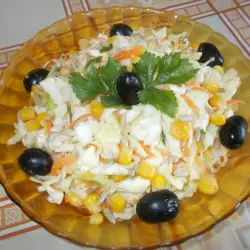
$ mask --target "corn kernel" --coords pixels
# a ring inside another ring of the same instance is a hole
[[[27,122],[24,124],[26,130],[29,131],[35,131],[40,129],[40,125],[36,120],[32,120]]]
[[[122,148],[122,149],[119,154],[118,161],[120,164],[127,165],[131,164],[132,162],[133,149],[126,148]]]
[[[26,107],[22,109],[21,112],[21,117],[23,121],[27,121],[35,119],[35,115],[36,116],[33,108],[27,107]]]
[[[133,56],[131,60],[131,61],[133,64],[138,62],[140,59],[140,57],[138,56]]]
[[[199,191],[205,194],[207,194],[211,195],[217,192],[218,190],[218,185],[216,180],[215,177],[214,177],[210,175],[205,175],[207,176],[202,177],[200,181],[199,182],[198,187]]]
[[[138,176],[139,176],[146,179],[152,179],[154,177],[155,173],[155,168],[154,166],[149,164],[145,162],[142,162],[139,167],[137,171],[138,172]]]
[[[224,72],[224,68],[218,65],[217,65],[213,67],[215,68],[213,69],[216,69],[219,73],[223,74]]]
[[[113,36],[109,38],[108,41],[109,43],[113,43],[117,37],[118,36]]]
[[[65,201],[76,207],[78,207],[83,206],[83,201],[80,197],[80,196],[73,192],[71,192],[65,195]]]
[[[177,139],[182,141],[187,140],[187,139],[189,135],[190,128],[190,124],[186,122],[176,121],[178,122],[172,122],[170,130],[171,137],[172,136]]]
[[[96,117],[100,117],[103,113],[104,112],[104,108],[103,104],[95,100],[91,102],[90,107],[91,114]]]
[[[203,82],[202,86],[203,84],[203,88],[204,87],[210,92],[214,94],[219,92],[219,85],[214,82],[206,81],[207,82]]]
[[[160,175],[156,175],[156,177],[155,175],[151,181],[151,183],[152,187],[158,190],[160,189],[164,189],[165,185],[166,187],[167,182],[166,178],[164,176]]]
[[[210,117],[210,122],[211,124],[215,124],[217,126],[223,126],[226,122],[226,117],[224,115],[215,113],[213,114],[211,114]]]
[[[218,108],[222,103],[222,97],[220,95],[216,95],[212,97],[211,97],[208,102],[209,102],[209,104],[213,107],[217,107]]]
[[[99,199],[99,196],[95,193],[91,193],[83,200],[83,204],[85,207],[91,214],[95,214],[100,212],[101,211],[101,207],[99,204],[98,206],[96,205]]]
[[[110,209],[114,212],[119,213],[123,211],[124,211],[126,205],[126,201],[124,197],[119,194],[116,193],[112,195],[110,199]]]
[[[36,116],[36,120],[41,126],[41,123],[45,118],[49,116],[50,115],[46,112],[43,112],[39,114]]]
[[[111,175],[110,177],[113,181],[118,182],[119,182],[126,179],[127,178],[126,174],[125,176],[121,175]]]
[[[100,213],[96,213],[98,214],[91,215],[90,218],[89,223],[92,224],[97,225],[102,224],[102,223],[104,219],[102,214]]]

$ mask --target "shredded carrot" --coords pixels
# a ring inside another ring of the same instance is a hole
[[[59,170],[63,167],[63,163],[61,162],[57,162],[53,164],[52,167],[50,174],[52,176],[56,176]]]
[[[200,156],[195,156],[195,161],[198,167],[205,171],[206,172],[207,172],[206,167],[204,163],[199,157]]]
[[[71,165],[76,162],[77,159],[76,158],[74,154],[72,153],[67,153],[69,154],[61,155],[56,155],[54,156],[55,162],[52,167],[52,169],[50,175],[53,176],[57,175],[58,171],[65,165]]]
[[[40,96],[44,96],[45,94],[45,92],[40,88],[36,86],[32,86],[32,92],[33,92]]]
[[[81,104],[73,104],[70,106],[75,107],[83,107],[83,105]]]
[[[198,112],[201,110],[199,108],[187,95],[183,94],[182,96],[188,105],[193,111]]]
[[[118,122],[119,124],[121,120],[121,115],[118,111],[114,111],[114,116],[115,114],[116,119]]]
[[[190,89],[192,90],[196,90],[204,92],[207,94],[208,94],[209,98],[213,96],[214,95],[210,93],[206,88],[198,86],[195,86]]]
[[[119,148],[120,153],[121,152],[123,148],[122,142],[120,142],[118,146]]]
[[[52,128],[52,121],[48,119],[44,120],[44,126],[46,135],[49,135]]]
[[[173,174],[177,166],[177,164],[173,164],[172,170],[172,174]]]
[[[197,86],[195,79],[194,78],[190,80],[185,84],[188,86]]]
[[[89,112],[88,114],[85,114],[79,117],[71,122],[68,127],[70,128],[74,128],[74,127],[78,121],[79,121],[87,117],[92,116]]]
[[[233,99],[229,100],[227,102],[228,105],[239,104],[245,104],[245,102],[241,100]]]
[[[110,163],[109,162],[109,161],[105,159],[100,155],[99,154],[99,158],[101,162],[101,163],[106,164]]]
[[[86,145],[85,144],[84,148],[87,149],[91,147],[92,146],[94,146],[96,151],[98,151],[98,149],[99,149],[97,145],[92,143],[90,143]]]
[[[97,188],[95,191],[98,196],[102,195],[101,194],[100,188]]]
[[[115,59],[119,60],[119,61],[129,58],[133,56],[139,56],[143,54],[143,49],[140,47],[135,47],[135,48],[128,50],[124,50],[119,52],[115,57]]]

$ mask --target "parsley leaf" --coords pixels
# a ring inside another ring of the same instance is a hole
[[[101,99],[101,103],[106,107],[114,107],[121,106],[123,104],[121,98],[117,95],[112,94],[105,96],[101,96],[100,99]]]
[[[179,85],[185,83],[197,74],[198,69],[194,68],[191,62],[190,63],[188,59],[181,59],[181,55],[178,51],[178,53],[174,53],[168,54],[161,58],[160,62],[159,63],[159,70],[154,85],[167,83]]]
[[[90,65],[87,71],[85,76],[82,76],[80,73],[76,72],[71,73],[69,80],[73,90],[78,98],[83,102],[88,100],[92,100],[100,94],[105,94],[109,91],[107,89],[100,79],[98,75],[98,72],[94,65]]]
[[[175,114],[177,110],[177,100],[175,95],[173,91],[165,91],[152,87],[150,87],[139,92],[139,99],[142,104],[150,104],[162,112],[169,115],[170,117],[174,117]]]
[[[100,49],[100,53],[102,53],[110,51],[113,47],[113,46],[114,45],[110,44],[109,45],[104,47]]]
[[[100,63],[102,58],[100,55],[99,57],[95,57],[95,58],[89,60],[86,65],[85,68],[86,69],[92,64]]]
[[[87,68],[85,66],[85,74],[83,75],[77,72],[71,73],[69,80],[73,90],[78,98],[83,102],[90,100],[92,100],[101,94],[101,101],[105,107],[110,107],[122,105],[122,102],[116,90],[116,82],[119,75],[127,69],[120,65],[120,62],[110,57],[109,56],[107,63],[99,68],[100,70],[97,69],[95,63],[97,63],[98,58],[92,59]]]
[[[115,93],[116,91],[116,81],[118,77],[124,69],[121,65],[120,62],[110,57],[109,57],[106,64],[102,66],[101,65],[100,71],[102,80],[104,81],[106,85],[112,93]]]
[[[132,71],[138,74],[140,78],[145,87],[153,82],[153,78],[158,65],[159,58],[154,55],[154,54],[147,52],[145,52],[140,59],[141,60],[137,63],[133,65],[133,67]]]

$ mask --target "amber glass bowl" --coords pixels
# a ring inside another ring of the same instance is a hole
[[[22,172],[17,163],[17,157],[24,149],[23,145],[6,146],[7,141],[14,133],[13,124],[16,120],[17,110],[29,104],[30,98],[23,86],[23,78],[31,70],[42,66],[50,60],[58,58],[61,54],[77,48],[79,39],[84,38],[90,39],[100,32],[108,33],[111,25],[120,22],[128,24],[135,29],[141,27],[150,27],[155,28],[165,26],[177,32],[186,32],[191,42],[198,43],[209,41],[218,47],[225,59],[225,69],[233,67],[239,72],[242,82],[236,98],[242,100],[246,103],[241,106],[238,113],[242,115],[249,121],[250,113],[249,109],[250,103],[250,61],[245,58],[237,47],[229,42],[224,36],[217,33],[206,25],[194,21],[187,17],[177,16],[171,12],[152,9],[145,9],[134,7],[114,7],[106,9],[96,9],[88,13],[79,13],[57,22],[36,34],[34,38],[26,43],[12,58],[7,69],[3,71],[0,81],[0,180],[12,200],[21,207],[29,217],[40,224],[50,232],[84,246],[94,246],[100,248],[149,248],[174,245],[206,231],[231,214],[250,194],[250,135],[242,149],[230,153],[230,159],[228,165],[217,174],[219,189],[215,195],[209,196],[197,192],[192,198],[181,201],[179,215],[172,222],[153,225],[146,224],[135,218],[130,221],[121,222],[114,225],[106,221],[101,225],[89,225],[89,219],[72,207],[66,204],[59,205],[48,203],[46,193],[38,193],[35,183],[31,182],[26,175]]]

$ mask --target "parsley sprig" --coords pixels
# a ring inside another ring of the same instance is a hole
[[[177,100],[173,91],[160,90],[156,85],[169,84],[181,85],[185,83],[196,75],[197,71],[189,60],[181,58],[181,53],[173,53],[167,54],[162,57],[158,57],[151,53],[145,52],[140,59],[139,62],[133,65],[132,71],[136,73],[140,78],[145,88],[138,93],[139,99],[142,104],[151,104],[157,109],[173,118],[177,110]],[[76,95],[82,102],[92,100],[98,96],[105,107],[115,107],[123,105],[121,99],[116,90],[116,82],[119,75],[128,70],[126,67],[121,66],[120,62],[113,58],[109,57],[106,64],[97,69],[96,64],[100,62],[100,57],[88,63],[88,67],[85,67],[85,73],[81,74],[77,72],[71,73],[69,80]]]
[[[139,92],[139,99],[141,103],[146,104],[150,104],[162,112],[168,115],[173,118],[177,110],[177,100],[175,95],[173,91],[160,90],[154,86],[164,84],[171,84],[180,85],[185,83],[189,80],[195,76],[198,70],[194,68],[191,62],[187,59],[181,59],[181,53],[173,53],[167,54],[162,57],[158,57],[151,53],[145,52],[138,63],[134,64],[132,69],[141,79],[144,85],[144,90]]]
[[[83,75],[78,72],[74,72],[70,74],[69,81],[73,90],[78,98],[82,102],[89,101],[94,99],[101,94],[101,101],[105,107],[112,107],[122,105],[122,101],[116,91],[116,81],[118,77],[121,73],[125,71],[125,68],[121,66],[119,62],[110,57],[109,57],[106,64],[100,67],[99,71],[95,65],[96,61],[92,61],[88,66],[84,75]]]

